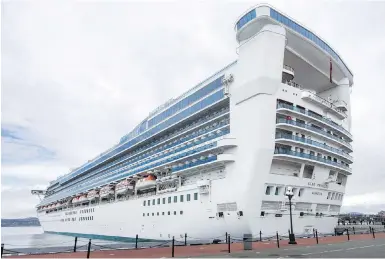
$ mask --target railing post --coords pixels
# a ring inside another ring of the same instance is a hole
[[[347,227],[346,231],[347,229],[348,242],[350,240],[349,229]]]
[[[375,231],[373,227],[372,229],[372,233],[374,240],[375,238]]]
[[[280,248],[279,241],[278,230],[276,233],[277,245],[277,247]]]
[[[175,240],[173,235],[172,242],[172,257],[174,257],[174,244]]]
[[[225,233],[226,243],[228,243],[228,233],[227,232]]]
[[[2,259],[4,249],[4,245],[2,242],[1,247],[1,257]]]
[[[315,235],[317,244],[319,244],[318,235],[318,230],[315,230]]]
[[[231,243],[231,241],[230,234],[228,234],[228,253],[232,252],[231,251],[230,249]]]
[[[185,233],[185,240],[184,245],[187,246],[187,233]]]
[[[259,239],[261,243],[262,241],[262,234],[261,229],[259,233]]]
[[[89,239],[88,245],[87,258],[91,257],[90,256],[91,243],[91,239]]]
[[[74,247],[73,251],[76,252],[77,246],[77,237],[75,237]]]
[[[135,249],[138,249],[138,234],[136,234],[135,245]]]

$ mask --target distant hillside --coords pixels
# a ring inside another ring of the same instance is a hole
[[[38,218],[34,217],[28,217],[30,218],[14,219],[1,219],[1,227],[17,227],[36,226],[40,226],[40,224]]]

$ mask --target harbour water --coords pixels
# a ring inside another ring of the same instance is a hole
[[[54,252],[69,252],[73,251],[74,247],[75,238],[71,236],[58,235],[45,233],[41,227],[1,227],[1,243],[4,244],[5,254],[15,254],[19,253],[34,254]],[[92,240],[91,250],[126,248],[134,248],[136,243],[125,243],[102,240]],[[77,240],[77,251],[85,251],[87,250],[89,239],[79,238]],[[163,245],[164,242],[159,243],[147,242],[139,242],[137,247],[147,247]]]
[[[19,248],[54,247],[61,247],[71,245],[75,242],[73,237],[57,235],[50,234],[46,234],[41,227],[1,227],[1,241],[5,246],[7,248]]]

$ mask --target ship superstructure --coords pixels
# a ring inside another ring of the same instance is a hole
[[[292,19],[268,5],[260,5],[251,9],[240,17],[235,25],[238,59],[179,97],[170,101],[156,109],[131,132],[123,137],[118,144],[80,167],[50,183],[44,198],[37,207],[37,213],[45,232],[106,239],[128,240],[137,234],[142,238],[158,240],[186,234],[203,239],[222,235],[227,232],[237,236],[247,233],[257,235],[260,231],[267,235],[277,231],[286,233],[289,225],[288,201],[284,190],[289,186],[294,188],[293,209],[294,233],[305,234],[316,228],[320,232],[332,232],[337,221],[348,177],[351,173],[352,151],[350,88],[353,83],[353,75],[337,53],[321,38]]]

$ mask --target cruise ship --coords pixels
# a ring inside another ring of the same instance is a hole
[[[277,233],[286,234],[290,226],[289,201],[285,190],[293,190],[292,217],[295,235],[310,234],[315,229],[322,233],[332,233],[337,222],[352,162],[351,108],[350,95],[354,76],[338,53],[325,40],[288,16],[268,5],[257,5],[241,15],[234,25],[238,59],[178,97],[171,99],[153,111],[113,147],[81,166],[51,182],[46,190],[33,190],[32,193],[44,196],[36,207],[38,217],[45,232],[89,238],[129,241],[136,237],[148,240],[167,240],[187,236],[202,239],[210,239],[229,233],[235,237],[247,234],[268,236]]]

